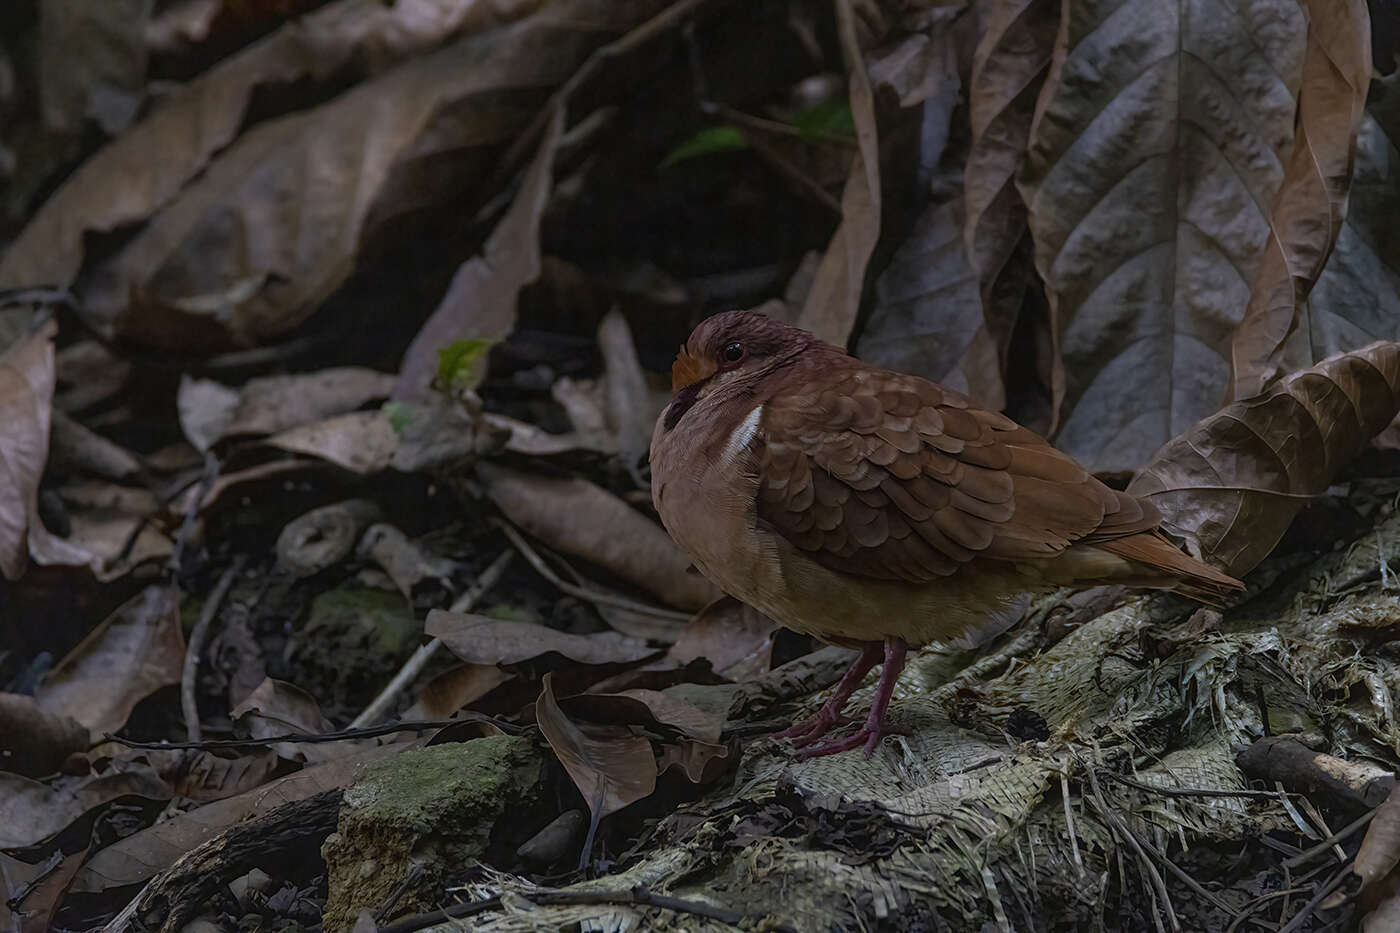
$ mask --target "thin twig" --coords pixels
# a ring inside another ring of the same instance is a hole
[[[1276,800],[1288,796],[1288,792],[1239,789],[1221,789],[1166,787],[1139,781],[1102,769],[1101,775],[1129,787],[1163,796],[1184,798],[1193,797],[1252,798],[1268,798]]]
[[[181,688],[181,705],[186,724],[187,736],[190,742],[199,742],[202,736],[196,693],[196,686],[199,660],[210,628],[235,578],[246,562],[246,555],[238,554],[221,576],[202,608],[201,613],[190,634],[183,662]]]
[[[1299,867],[1338,843],[1348,838],[1367,825],[1375,816],[1379,808],[1371,810],[1315,845],[1286,860],[1282,864],[1289,868]]]
[[[221,465],[212,452],[205,452],[204,457],[203,468],[199,481],[199,488],[187,507],[180,527],[175,537],[170,564],[177,579],[185,568],[186,552],[194,536],[198,515],[204,500],[212,488],[219,474]]]
[[[388,684],[350,725],[352,729],[369,727],[383,718],[400,693],[408,687],[421,673],[443,642],[435,637],[415,651]],[[500,555],[482,572],[473,586],[450,605],[449,612],[468,612],[492,588],[499,582],[512,558],[514,551],[508,550]]]
[[[692,618],[691,614],[648,605],[610,594],[597,592],[565,581],[549,567],[538,553],[514,527],[499,518],[493,518],[492,523],[497,525],[537,572],[560,590],[583,600],[674,621],[687,622]]]
[[[1351,873],[1351,861],[1343,866],[1323,885],[1317,889],[1313,896],[1288,923],[1277,932],[1279,933],[1296,933],[1314,913],[1323,900],[1339,887]]]
[[[1309,889],[1301,887],[1294,887],[1261,895],[1243,906],[1224,933],[1234,933],[1247,920],[1252,920],[1251,915],[1271,900],[1283,897],[1285,898],[1296,893],[1303,893]]]
[[[639,885],[629,890],[601,891],[535,890],[520,894],[523,899],[542,906],[590,905],[607,905],[657,908],[704,918],[737,927],[752,918],[738,912],[700,902],[651,893],[645,886]],[[500,909],[502,905],[502,896],[494,896],[483,900],[460,904],[403,919],[379,928],[378,933],[412,933],[448,921]],[[775,933],[796,933],[795,927],[784,923],[775,923],[762,927]]]
[[[352,728],[326,733],[290,733],[259,738],[195,741],[191,742],[137,741],[106,733],[98,744],[112,742],[129,748],[160,750],[210,750],[243,748],[280,743],[304,743],[315,744],[369,738],[398,732],[421,731],[444,728],[468,721],[486,722],[508,733],[518,734],[524,731],[522,727],[488,715],[469,711],[460,711],[456,718],[440,720],[413,720],[388,723],[362,728]]]
[[[1155,898],[1160,901],[1173,931],[1177,933],[1181,928],[1163,879],[1145,852],[1141,843],[1131,829],[1109,806],[1103,797],[1097,781],[1095,769],[1089,768],[1087,772],[1090,782],[1091,796],[1086,798],[1115,832],[1123,838],[1137,855],[1147,872]],[[1154,919],[1160,927],[1160,920],[1154,911]]]

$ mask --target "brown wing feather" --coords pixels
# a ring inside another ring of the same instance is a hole
[[[826,355],[808,366],[792,366],[783,385],[766,402],[755,449],[759,476],[758,515],[792,543],[829,568],[876,578],[924,582],[951,575],[978,556],[1009,561],[1052,558],[1076,541],[1108,540],[1154,528],[1161,518],[1149,504],[1109,489],[1034,433],[935,384],[907,374],[865,369],[845,356]]]

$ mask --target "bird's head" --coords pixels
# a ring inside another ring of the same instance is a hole
[[[755,385],[808,348],[820,343],[812,334],[800,328],[774,320],[756,311],[730,311],[711,316],[697,325],[679,352],[672,369],[672,402],[666,413],[666,428],[672,427],[688,409],[711,393]]]

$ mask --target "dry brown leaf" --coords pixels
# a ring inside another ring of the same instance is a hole
[[[265,444],[285,450],[319,458],[361,475],[368,475],[386,470],[393,461],[400,440],[384,411],[362,411],[341,415],[318,422],[289,429],[266,439]]]
[[[968,91],[972,140],[964,174],[966,209],[964,236],[970,262],[978,278],[984,321],[970,343],[970,351],[962,368],[971,377],[995,361],[996,383],[977,390],[969,381],[969,392],[996,408],[1005,404],[1005,389],[1000,380],[1016,320],[1033,273],[1033,247],[1027,222],[1027,207],[1014,181],[1024,161],[1037,98],[1050,64],[1059,17],[1059,4],[1048,0],[993,0],[987,13],[986,28],[974,55]]]
[[[363,367],[341,367],[294,375],[262,377],[250,380],[239,389],[237,404],[220,437],[249,434],[272,434],[355,411],[371,401],[388,397],[393,385],[393,376]]]
[[[224,434],[239,404],[239,392],[214,380],[194,378],[186,374],[182,376],[176,399],[180,427],[187,440],[202,453],[207,453]]]
[[[322,734],[333,731],[333,726],[324,716],[315,698],[295,685],[268,677],[264,679],[243,701],[230,710],[230,717],[247,727],[250,736],[259,739],[291,733]],[[283,759],[298,762],[320,762],[343,756],[350,752],[342,743],[304,743],[282,742],[271,745]]]
[[[40,564],[87,565],[98,581],[111,582],[147,563],[167,559],[173,550],[173,541],[159,526],[160,504],[149,490],[96,481],[75,481],[55,488],[55,492],[69,510],[70,533],[62,541],[64,550],[51,554],[37,550],[32,552],[33,561]]]
[[[148,767],[173,788],[175,795],[197,801],[206,802],[225,799],[261,786],[268,782],[284,764],[281,757],[271,748],[260,748],[241,753],[236,758],[221,757],[207,750],[193,749],[151,749],[135,750],[121,749],[122,758],[115,761],[113,766],[119,770],[128,770],[134,767]],[[94,750],[94,759],[100,750]]]
[[[352,553],[366,528],[383,517],[382,510],[374,500],[359,498],[340,501],[304,513],[286,524],[279,534],[275,547],[278,567],[298,578],[308,577],[337,564]]]
[[[420,329],[406,351],[392,395],[397,400],[414,399],[425,395],[438,370],[438,351],[461,339],[503,340],[515,327],[517,297],[521,288],[538,278],[541,268],[539,225],[553,185],[553,161],[564,129],[564,107],[558,106],[554,111],[533,160],[525,172],[518,194],[486,243],[480,256],[472,257],[457,270],[442,301]]]
[[[684,739],[679,742],[665,745],[657,761],[658,772],[663,773],[673,767],[679,767],[685,774],[688,780],[696,784],[707,784],[717,779],[730,765],[730,746],[691,739]]]
[[[569,719],[560,708],[552,692],[552,674],[546,674],[536,706],[536,718],[539,728],[596,818],[605,816],[649,795],[656,789],[657,767],[649,740],[633,735],[626,727],[577,724]]]
[[[433,610],[428,613],[424,632],[439,639],[460,659],[469,663],[491,665],[520,663],[553,651],[579,663],[595,665],[634,662],[655,653],[645,642],[614,632],[604,632],[587,635],[574,635],[533,623],[501,620],[475,614]]]
[[[552,479],[484,464],[477,466],[491,499],[512,522],[559,551],[586,559],[646,589],[672,605],[687,609],[700,609],[721,595],[717,588],[691,569],[691,561],[660,527],[605,490],[582,479]]]
[[[123,796],[138,796],[158,800],[169,799],[171,789],[148,769],[113,773],[94,778],[64,779],[54,782],[54,786],[0,770],[0,849],[31,846],[63,829],[85,812]]]
[[[725,717],[707,711],[660,691],[644,689],[630,689],[615,693],[583,693],[558,700],[559,707],[572,719],[607,725],[635,725],[649,727],[668,726],[692,738],[712,743],[717,742],[723,727]]]
[[[0,570],[7,579],[19,578],[27,566],[31,531],[40,524],[36,511],[38,488],[47,457],[54,378],[53,335],[56,329],[51,322],[37,332],[9,347],[0,357]]]
[[[78,873],[70,890],[77,893],[98,893],[109,888],[142,883],[170,865],[183,854],[206,841],[236,822],[264,814],[285,804],[354,783],[368,763],[393,756],[417,743],[402,743],[358,750],[353,759],[342,758],[308,768],[249,791],[182,813],[118,841],[94,854]]]
[[[1359,127],[1363,116],[1371,71],[1369,16],[1364,0],[1307,0],[1308,20],[1307,44],[1298,99],[1297,128],[1282,183],[1273,202],[1269,238],[1253,281],[1249,302],[1232,342],[1232,399],[1256,394],[1280,376],[1314,362],[1312,342],[1307,333],[1307,299],[1332,250],[1346,213]]]
[[[7,927],[21,933],[47,933],[53,928],[51,922],[56,909],[67,892],[68,886],[90,851],[89,845],[64,856],[57,866],[47,862],[32,866],[36,873],[31,879],[34,885],[8,885],[9,891],[5,903],[0,903],[0,925],[9,919],[14,926]],[[0,892],[4,892],[9,880],[7,867],[25,864],[0,853],[0,883]]]
[[[233,143],[117,253],[94,268],[85,295],[86,312],[93,325],[113,335],[171,350],[231,348],[280,335],[306,320],[351,275],[362,247],[392,222],[480,183],[484,148],[514,137],[535,111],[535,99],[512,91],[543,90],[563,82],[594,47],[648,13],[658,0],[571,0],[553,5],[511,28],[458,40],[442,49],[413,59],[314,108],[258,124]]]
[[[35,693],[39,703],[46,713],[71,717],[97,735],[119,730],[137,703],[158,688],[181,682],[184,642],[180,626],[178,598],[173,585],[153,584],[114,611],[52,670]]]
[[[80,471],[118,481],[135,477],[143,472],[143,466],[134,454],[81,424],[56,408],[52,412],[50,431],[49,466],[59,471]]]
[[[1361,892],[1373,887],[1392,872],[1400,861],[1400,786],[1391,789],[1387,798],[1379,807],[1365,835],[1352,865],[1352,871],[1362,879]]]
[[[983,403],[998,408],[1004,404],[1004,391],[995,354],[975,367],[964,366],[974,342],[982,340],[984,316],[977,276],[969,263],[963,239],[963,200],[961,195],[946,203],[928,206],[875,283],[875,303],[857,345],[857,355],[874,364],[919,375],[975,397]]]
[[[1380,339],[1400,339],[1400,242],[1394,235],[1394,219],[1400,215],[1400,187],[1395,183],[1400,167],[1400,72],[1371,81],[1366,110],[1357,139],[1357,153],[1345,221],[1330,257],[1309,298],[1305,332],[1313,359],[1318,359]]]
[[[624,467],[629,470],[637,469],[647,454],[655,421],[669,401],[668,397],[655,395],[650,390],[636,350],[628,323],[618,308],[614,307],[604,317],[597,330],[597,344],[604,363],[604,387],[608,418],[615,440],[615,448]]]
[[[841,200],[842,219],[821,260],[796,323],[832,344],[845,346],[859,310],[867,264],[881,232],[881,192],[878,139],[872,90],[857,35],[857,23],[851,0],[835,0],[837,31],[849,79],[849,101],[858,144]]]
[[[1094,471],[1135,469],[1159,446],[1217,408],[1229,377],[1228,342],[1242,313],[1255,266],[1268,234],[1267,208],[1284,176],[1280,153],[1287,151],[1293,132],[1294,95],[1303,56],[1305,21],[1296,0],[1268,0],[1228,9],[1217,4],[1164,5],[1153,0],[1066,0],[1049,76],[1041,93],[1019,186],[1028,206],[1037,264],[1050,302],[1056,352],[1062,360],[1051,388],[1060,426],[1056,444]]]
[[[373,75],[429,50],[456,34],[486,29],[525,16],[541,4],[536,0],[484,4],[469,0],[440,0],[431,4],[384,4],[376,0],[340,0],[294,21],[221,62],[187,84],[143,121],[82,164],[39,210],[0,260],[0,286],[73,285],[83,261],[85,233],[110,231],[143,220],[171,202],[240,131],[253,91],[264,85],[290,83],[308,75],[319,82],[353,62]]]
[[[1315,366],[1283,378],[1271,392],[1232,403],[1163,446],[1135,476],[1127,491],[1150,500],[1164,513],[1164,529],[1185,539],[1192,551],[1237,577],[1245,573],[1266,557],[1303,505],[1326,490],[1336,475],[1400,410],[1400,343],[1379,342],[1357,351],[1332,357]]]
[[[144,96],[147,60],[144,30],[155,0],[105,0],[99,4],[83,0],[44,0],[39,5],[39,89],[44,123],[49,129],[73,135],[81,130],[85,120],[93,117],[105,133],[114,134],[128,126]]]
[[[70,754],[87,750],[90,743],[88,730],[74,719],[45,712],[32,697],[9,693],[0,693],[0,770],[33,776],[42,776],[56,772]]]
[[[742,681],[766,672],[771,668],[773,639],[778,627],[777,623],[761,612],[729,596],[725,596],[700,611],[685,627],[680,636],[668,651],[668,657],[683,665],[700,658],[708,659],[716,673],[735,681]]]
[[[56,386],[54,398],[54,407],[70,413],[81,411],[115,395],[125,384],[132,370],[131,362],[118,356],[96,340],[79,340],[59,350],[56,355]]]
[[[410,605],[442,603],[453,589],[451,579],[460,566],[450,559],[433,553],[408,538],[401,530],[387,523],[377,523],[366,530],[358,546],[358,552],[361,557],[373,560],[389,577]]]
[[[431,679],[419,689],[416,701],[404,715],[404,719],[445,719],[484,696],[496,687],[514,678],[514,674],[492,664],[476,664],[464,663],[442,672]]]

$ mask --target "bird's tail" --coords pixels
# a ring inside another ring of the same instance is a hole
[[[1186,554],[1158,531],[1154,530],[1096,542],[1091,546],[1115,555],[1162,576],[1161,581],[1151,585],[1167,588],[1212,606],[1222,605],[1231,594],[1246,589],[1242,582]]]

